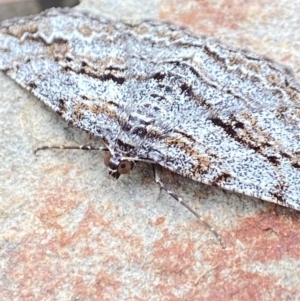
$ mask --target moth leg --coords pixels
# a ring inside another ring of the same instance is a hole
[[[104,151],[108,151],[110,150],[106,147],[96,147],[88,145],[71,146],[57,145],[53,145],[51,146],[42,146],[34,150],[34,154],[41,150],[54,149],[59,149],[63,150],[65,149],[72,150],[70,149],[77,150],[97,150]]]
[[[157,165],[155,164],[153,164],[154,173],[155,181],[160,187],[160,188],[164,190],[173,198],[182,205],[200,220],[214,235],[218,241],[221,245],[223,247],[222,241],[220,239],[218,234],[214,228],[208,223],[194,210],[186,203],[183,201],[181,197],[180,197],[175,193],[167,188],[163,182],[161,180],[158,173]]]

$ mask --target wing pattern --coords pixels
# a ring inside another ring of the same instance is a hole
[[[300,210],[300,87],[293,74],[289,69],[255,53],[239,49],[234,49],[214,39],[207,37],[197,37],[185,29],[167,23],[150,21],[133,24],[126,24],[94,17],[82,12],[70,9],[52,9],[32,17],[2,21],[0,28],[0,69],[23,87],[29,90],[71,124],[104,139],[111,152],[111,161],[118,165],[125,158],[130,158],[134,161],[149,160],[191,179]]]

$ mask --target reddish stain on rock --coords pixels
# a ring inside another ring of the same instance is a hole
[[[213,252],[206,252],[204,261],[209,263],[216,268],[209,272],[213,280],[209,283],[208,296],[204,300],[272,300],[277,299],[282,300],[300,293],[299,286],[286,286],[283,279],[277,276],[278,266],[287,264],[284,262],[288,259],[298,261],[300,257],[300,251],[299,244],[300,240],[299,225],[299,213],[290,211],[288,215],[278,214],[267,211],[255,216],[243,219],[239,225],[234,229],[227,233],[222,233],[222,237],[225,238],[225,249],[218,248]],[[234,237],[230,236],[234,232]]]
[[[171,16],[176,16],[176,22],[191,25],[195,31],[196,31],[208,34],[213,34],[217,28],[223,28],[236,29],[239,25],[240,21],[256,13],[264,4],[257,1],[253,1],[225,0],[220,3],[220,1],[208,1],[210,0],[196,1],[197,0],[187,2],[183,0],[163,0],[161,6],[160,18],[169,20]]]

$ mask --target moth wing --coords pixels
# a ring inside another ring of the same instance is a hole
[[[299,85],[289,69],[270,60],[248,51],[236,50],[207,38],[193,38],[187,35],[186,40],[180,39],[181,48],[176,41],[166,43],[164,58],[160,57],[153,66],[148,81],[136,87],[137,93],[144,95],[148,90],[156,93],[149,93],[147,105],[139,116],[139,125],[144,124],[147,131],[138,151],[138,157],[151,160],[172,171],[199,182],[216,186],[232,191],[300,210],[300,137],[298,133],[300,126],[300,90]],[[146,121],[152,117],[152,122],[147,125]]]
[[[15,19],[2,22],[0,28],[0,69],[22,86],[31,92],[71,124],[95,135],[102,137],[114,135],[119,131],[119,124],[115,120],[120,106],[123,102],[123,87],[125,67],[124,48],[120,39],[113,40],[112,35],[118,33],[118,29],[108,21],[92,18],[86,14],[70,9],[51,9],[36,16]]]
[[[124,24],[103,21],[73,10],[52,9],[34,17],[1,22],[0,32],[0,69],[43,101],[70,123],[97,136],[103,137],[125,145],[132,141],[136,159],[146,159],[151,160],[177,173],[197,181],[273,202],[300,210],[300,165],[299,154],[300,138],[298,134],[300,123],[300,88],[291,72],[286,68],[268,59],[244,50],[235,50],[212,39],[194,36],[178,27],[162,23],[149,22],[130,27]],[[128,47],[135,41],[134,52],[128,54]]]

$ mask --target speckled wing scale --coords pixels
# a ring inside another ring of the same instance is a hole
[[[174,172],[200,182],[300,210],[300,87],[290,70],[268,59],[248,51],[231,48],[209,37],[198,37],[179,27],[161,22],[142,22],[138,24],[125,24],[94,17],[82,12],[70,9],[51,9],[36,16],[5,21],[0,24],[0,69],[35,95],[73,125],[103,139],[110,154],[106,161],[112,175],[116,177],[128,171],[136,161],[154,162]]]

